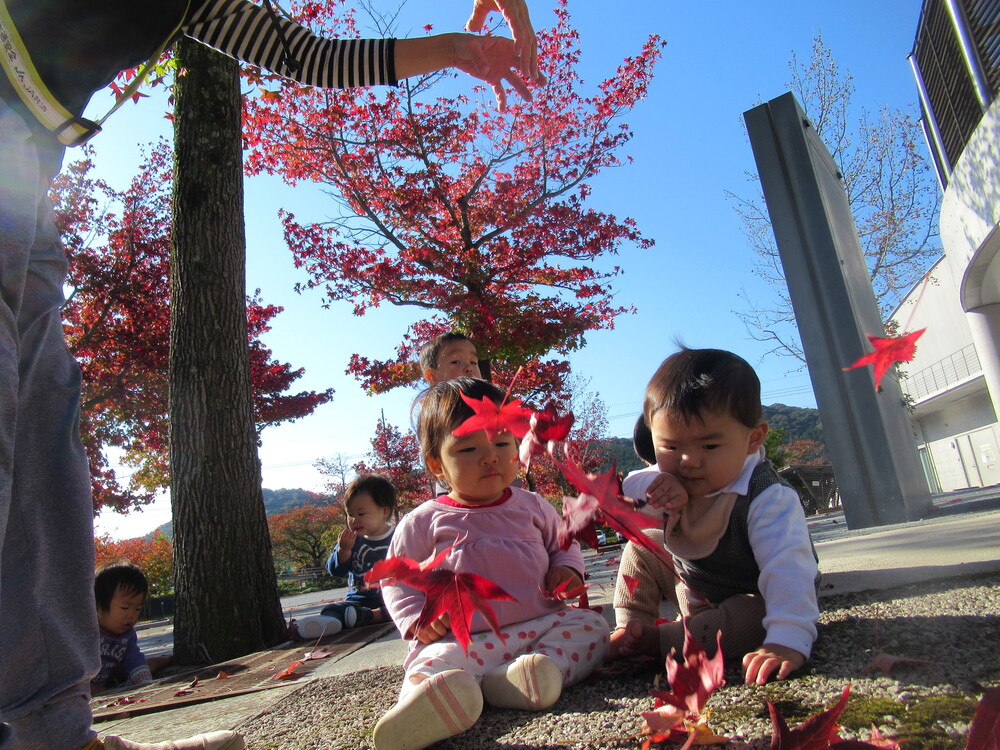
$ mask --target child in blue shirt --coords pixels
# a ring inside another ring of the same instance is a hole
[[[364,576],[377,561],[385,559],[394,530],[389,521],[396,511],[397,500],[394,486],[384,477],[372,474],[356,478],[345,491],[344,504],[347,515],[347,523],[332,554],[327,561],[326,566],[331,575],[348,578],[348,592],[344,600],[332,603],[322,609],[320,615],[304,618],[296,623],[300,637],[314,638],[339,632],[343,628],[351,628],[388,622],[389,618],[384,608],[381,589],[364,587]]]
[[[141,685],[152,681],[151,667],[158,668],[166,665],[171,657],[158,657],[148,662],[139,648],[135,626],[139,619],[148,590],[148,581],[140,569],[130,563],[118,563],[102,567],[96,574],[94,587],[100,636],[101,669],[91,682],[91,690],[93,694],[112,688]]]

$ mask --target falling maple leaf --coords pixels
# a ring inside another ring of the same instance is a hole
[[[859,358],[852,364],[843,368],[845,371],[869,364],[873,364],[876,392],[881,390],[880,382],[886,372],[895,362],[912,361],[915,353],[915,342],[924,333],[926,328],[897,337],[877,337],[870,334],[866,334],[875,350]]]
[[[517,601],[514,597],[488,579],[473,573],[458,573],[452,570],[439,567],[450,550],[457,546],[458,541],[427,561],[419,563],[404,557],[394,557],[376,562],[364,578],[366,586],[379,586],[398,581],[426,593],[424,605],[413,628],[413,633],[418,633],[445,614],[450,615],[450,626],[458,643],[467,655],[471,638],[470,628],[474,613],[478,611],[495,635],[505,642],[494,611],[487,600]]]
[[[529,430],[522,438],[519,454],[520,463],[526,468],[530,468],[531,456],[540,455],[546,452],[554,453],[556,443],[566,439],[571,429],[575,419],[572,411],[560,416],[556,401],[549,400],[544,408],[538,412],[532,412],[529,422]]]
[[[498,434],[509,432],[518,438],[523,438],[529,429],[529,423],[532,412],[521,405],[521,401],[516,399],[498,406],[487,395],[479,399],[471,398],[461,393],[462,399],[475,413],[452,431],[452,435],[457,437],[473,433],[481,429],[485,430],[490,440],[494,440]]]
[[[1000,687],[995,687],[985,693],[976,710],[970,729],[967,742],[967,750],[1000,750]]]
[[[653,712],[643,712],[644,724],[642,733],[651,735],[643,744],[644,750],[652,743],[667,740],[678,742],[687,737],[683,747],[687,748],[693,744],[718,744],[729,740],[710,731],[705,721],[704,705],[715,690],[724,685],[724,658],[721,647],[721,631],[717,635],[717,648],[715,654],[710,660],[698,640],[691,636],[685,619],[684,628],[683,664],[678,662],[672,650],[666,661],[667,677],[670,687],[669,691],[654,688],[649,692],[656,700]]]

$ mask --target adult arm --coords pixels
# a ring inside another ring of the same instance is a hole
[[[372,85],[395,85],[400,79],[453,67],[483,80],[492,87],[502,108],[506,105],[504,82],[509,83],[523,98],[530,99],[532,94],[515,71],[519,61],[513,41],[499,37],[479,37],[469,34],[446,34],[410,39],[329,39],[317,36],[304,27],[279,16],[276,21],[282,31],[291,57],[300,67],[292,72],[283,63],[286,53],[272,18],[265,9],[246,0],[210,0],[195,11],[183,28],[184,33],[226,54],[289,77],[307,85],[342,88]]]

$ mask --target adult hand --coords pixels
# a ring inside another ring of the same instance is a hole
[[[441,639],[447,634],[450,628],[450,615],[443,614],[415,635],[416,640],[426,645]]]
[[[454,40],[455,67],[489,84],[495,93],[500,111],[506,111],[506,93],[502,82],[507,81],[523,99],[530,101],[533,97],[525,82],[514,69],[517,65],[513,43],[509,39],[498,37],[480,37],[462,34],[456,34]]]
[[[775,679],[783,679],[803,665],[805,661],[805,656],[794,649],[776,644],[765,643],[755,651],[745,655],[743,659],[744,680],[746,684],[753,684],[764,685],[775,671]]]
[[[465,27],[467,31],[477,32],[481,31],[490,12],[497,11],[501,13],[510,28],[514,41],[514,47],[518,60],[518,68],[525,77],[543,85],[545,81],[538,68],[537,59],[537,38],[531,22],[529,12],[524,0],[474,0],[472,13]]]

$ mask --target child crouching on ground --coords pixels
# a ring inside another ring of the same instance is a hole
[[[440,567],[485,577],[514,597],[514,601],[490,601],[504,639],[496,637],[478,611],[471,622],[472,641],[466,654],[452,632],[447,613],[417,633],[413,629],[427,600],[423,592],[399,582],[382,587],[386,606],[409,646],[399,702],[375,725],[374,738],[377,750],[418,749],[471,728],[480,715],[484,701],[496,707],[539,711],[556,703],[564,687],[584,679],[603,660],[608,644],[608,627],[601,615],[545,596],[566,582],[570,588],[583,584],[584,564],[578,543],[562,551],[556,534],[561,519],[553,507],[537,494],[510,485],[517,473],[518,446],[513,435],[506,431],[490,437],[484,429],[458,437],[452,432],[474,413],[461,397],[503,404],[504,393],[485,381],[461,378],[433,386],[422,399],[418,421],[418,434],[426,467],[452,490],[420,505],[399,522],[388,557],[400,556],[422,562],[453,546]]]
[[[658,471],[644,470],[647,497],[672,497],[672,506],[682,508],[666,515],[664,543],[677,565],[684,583],[676,588],[678,604],[692,634],[709,653],[714,653],[717,630],[722,632],[722,649],[727,658],[741,658],[746,683],[764,684],[772,675],[781,680],[805,663],[816,637],[818,568],[798,494],[778,476],[764,456],[763,442],[769,428],[762,418],[759,379],[748,363],[728,351],[683,349],[663,362],[647,386],[643,412],[650,431]],[[673,648],[681,654],[684,634],[681,621],[652,626],[637,619],[616,630],[612,640],[611,657],[640,653],[663,656]],[[616,610],[628,608],[628,593],[616,591]],[[653,576],[637,566],[640,582]],[[663,585],[645,580],[648,591]],[[660,564],[646,560],[645,567]]]
[[[153,672],[169,664],[173,657],[153,657],[147,660],[139,648],[135,625],[139,620],[148,591],[148,580],[139,568],[126,562],[103,566],[96,574],[94,587],[100,636],[101,669],[91,682],[91,694],[118,687],[130,687],[151,682]]]

